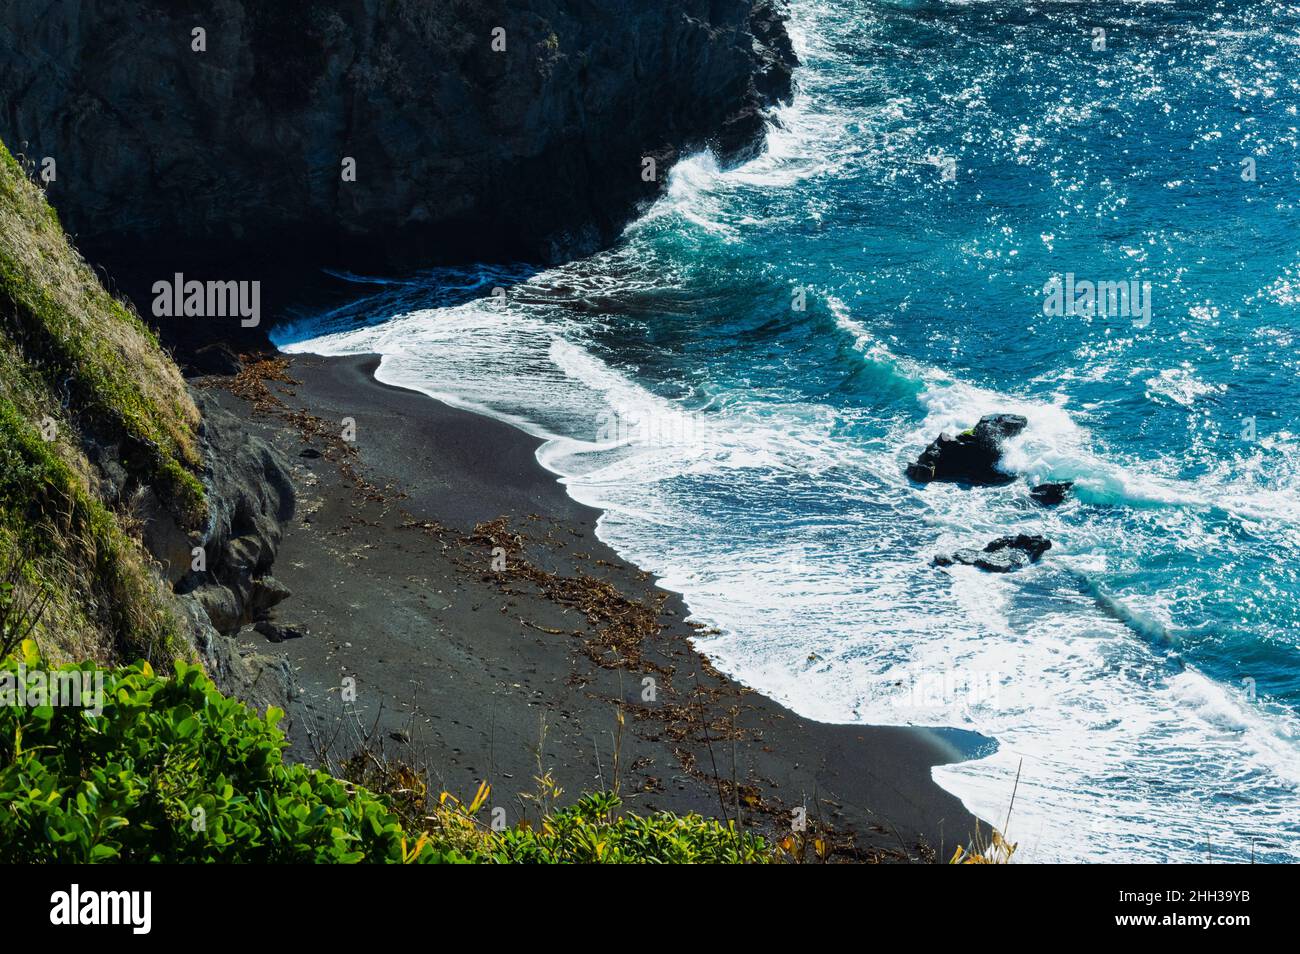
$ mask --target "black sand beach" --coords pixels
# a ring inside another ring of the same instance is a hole
[[[233,379],[206,378],[223,403],[292,459],[300,503],[274,566],[276,577],[295,593],[272,612],[275,623],[303,633],[273,646],[252,628],[241,634],[250,649],[285,652],[295,672],[297,698],[289,714],[293,756],[306,761],[346,759],[364,741],[429,772],[431,784],[466,799],[486,780],[493,788],[487,806],[504,809],[509,825],[534,811],[535,777],[550,773],[565,803],[584,792],[617,788],[628,806],[735,818],[777,837],[789,832],[796,807],[826,831],[836,858],[871,860],[943,860],[974,831],[975,818],[930,780],[931,766],[957,760],[987,741],[964,731],[831,725],[810,721],[720,675],[691,646],[683,601],[619,558],[594,536],[598,512],[575,503],[535,460],[536,440],[515,428],[373,380],[378,359],[295,356],[286,365],[256,366]],[[355,420],[355,444],[340,441],[344,417]],[[261,369],[287,380],[265,382]]]

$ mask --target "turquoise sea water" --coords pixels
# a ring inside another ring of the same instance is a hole
[[[1011,833],[1027,860],[1300,860],[1300,289],[1300,5],[1271,3],[885,3],[862,0],[793,0],[793,31],[803,62],[796,101],[776,114],[766,154],[735,170],[698,155],[673,169],[668,190],[611,251],[555,270],[460,269],[361,286],[355,304],[278,330],[284,349],[385,354],[379,377],[511,420],[548,440],[538,455],[578,499],[605,508],[601,537],[658,575],[722,634],[699,642],[724,670],[809,716],[829,721],[965,726],[998,740],[997,752],[934,773],[981,816],[1002,822],[1019,771]],[[1030,426],[1008,449],[1007,466],[1027,479],[993,490],[909,484],[902,469],[940,430],[961,430],[993,410],[1024,413]],[[1040,565],[1007,577],[929,567],[932,554],[1019,531],[1047,534],[1056,544]],[[1044,313],[1044,286],[1062,276],[1150,286],[1150,317]],[[1051,511],[1029,501],[1030,483],[1073,479],[1075,496]]]

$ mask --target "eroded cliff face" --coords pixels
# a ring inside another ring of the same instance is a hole
[[[683,151],[711,144],[727,159],[745,155],[762,137],[761,108],[789,93],[793,54],[773,0],[68,0],[12,0],[0,6],[0,135],[35,161],[56,160],[48,196],[82,247],[93,253],[128,246],[141,255],[192,250],[241,257],[261,249],[307,261],[390,267],[487,258],[564,259],[607,243],[661,184],[668,166]],[[644,157],[656,159],[659,182],[643,181]],[[356,182],[343,178],[345,157],[355,161]],[[201,52],[194,30],[204,30]]]
[[[50,661],[96,660],[104,664],[145,659],[164,669],[176,658],[203,660],[223,688],[261,706],[286,703],[291,675],[281,659],[240,651],[230,634],[287,594],[267,572],[295,502],[285,460],[264,444],[243,434],[238,420],[209,409],[206,394],[191,395],[178,369],[137,315],[103,288],[94,270],[72,249],[44,195],[0,141],[0,605],[0,656],[31,637]]]

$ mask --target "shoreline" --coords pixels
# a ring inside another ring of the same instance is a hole
[[[628,808],[731,817],[779,839],[800,807],[844,860],[944,860],[975,831],[976,819],[931,777],[932,766],[961,760],[992,741],[966,730],[840,725],[811,721],[722,675],[692,646],[685,602],[595,538],[600,512],[575,502],[535,455],[542,441],[509,424],[374,379],[379,356],[331,357],[281,354],[290,383],[268,382],[280,414],[219,390],[221,403],[290,458],[301,501],[276,560],[274,575],[295,594],[271,613],[274,623],[305,634],[278,644],[294,668],[298,689],[288,725],[293,757],[306,761],[348,757],[365,739],[429,772],[432,783],[468,799],[482,780],[494,785],[489,805],[504,808],[508,824],[528,816],[538,776],[550,776],[568,801],[581,793],[618,786]],[[355,420],[356,444],[347,445],[322,427],[347,417]],[[266,652],[268,638],[248,628],[239,634],[244,650]],[[344,676],[355,680],[356,703],[343,705]],[[506,570],[493,570],[494,544]],[[304,431],[304,415],[319,422]]]

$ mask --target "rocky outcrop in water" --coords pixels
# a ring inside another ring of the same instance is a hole
[[[1012,482],[1015,477],[998,468],[1004,441],[1021,433],[1029,422],[1023,416],[1011,414],[997,414],[983,417],[974,428],[953,437],[942,434],[924,450],[916,462],[907,467],[906,474],[912,480],[923,483],[945,481],[973,485],[1000,485]]]
[[[932,563],[936,566],[969,565],[991,572],[1008,572],[1025,567],[1039,560],[1052,545],[1051,541],[1039,535],[1019,535],[1001,537],[987,544],[982,550],[960,549],[949,555],[936,555]]]
[[[0,135],[36,162],[56,161],[48,196],[83,249],[105,261],[127,248],[136,259],[152,251],[168,262],[185,252],[248,261],[258,250],[314,264],[337,262],[352,268],[484,259],[562,260],[606,244],[665,181],[667,169],[685,151],[708,145],[732,160],[753,152],[763,133],[762,107],[790,94],[794,53],[773,0],[358,0],[354,2],[222,0],[209,4],[163,0],[13,0],[0,9]],[[654,181],[643,179],[644,159],[656,160]]]
[[[1034,501],[1044,506],[1056,506],[1063,502],[1073,485],[1071,481],[1064,482],[1052,482],[1040,484],[1032,488],[1030,494]]]

